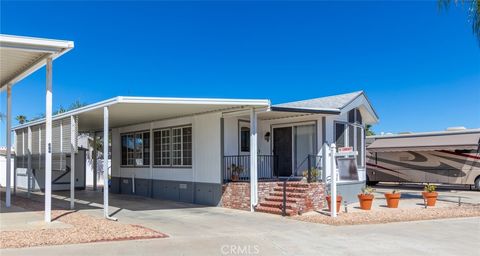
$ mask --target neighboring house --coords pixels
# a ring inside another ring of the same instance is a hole
[[[345,94],[275,105],[266,100],[230,99],[118,97],[54,116],[54,120],[62,127],[62,120],[76,120],[79,132],[101,132],[105,123],[111,131],[111,192],[137,195],[210,205],[228,205],[232,197],[223,195],[231,192],[226,186],[250,181],[250,156],[257,155],[257,176],[259,181],[273,181],[289,177],[295,179],[302,176],[309,165],[322,169],[316,160],[322,156],[321,148],[324,143],[336,143],[338,147],[352,147],[358,154],[359,181],[339,181],[339,193],[351,200],[365,183],[365,125],[376,123],[378,118],[366,95],[362,91]],[[25,132],[28,127],[33,131],[41,130],[43,119],[16,127],[15,132]],[[259,183],[260,200],[264,184]],[[308,163],[307,159],[315,159],[313,163]],[[34,141],[42,138],[33,136]],[[319,179],[325,179],[322,172]]]
[[[6,173],[7,167],[6,162],[7,164],[6,155],[6,147],[2,147],[4,146],[0,147],[0,185],[1,187],[5,187],[6,185]],[[14,165],[14,161],[13,157],[12,157],[11,162],[11,172],[13,175]],[[14,182],[14,176],[12,175],[10,175],[10,180],[11,180],[10,184],[13,184]],[[15,156],[15,151],[13,147],[11,151],[12,152],[12,156],[14,156]]]

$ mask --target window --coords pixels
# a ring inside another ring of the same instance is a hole
[[[364,167],[365,148],[363,143],[364,141],[364,131],[363,127],[355,124],[339,123],[338,121],[335,125],[335,132],[336,144],[337,148],[342,147],[351,147],[358,152],[357,159],[357,167]]]
[[[154,131],[154,165],[159,166],[192,166],[192,127],[183,127],[163,129],[158,131]]]
[[[170,129],[165,129],[158,131],[154,132],[154,165],[163,166],[170,166],[171,149],[170,140],[171,142],[170,133]]]
[[[146,166],[150,165],[150,136],[149,132],[138,132],[140,133],[125,134],[121,136],[122,149],[121,156],[121,165],[130,166]]]
[[[345,126],[347,125],[340,123],[336,123],[335,126],[335,131],[336,137],[335,135],[336,140],[336,144],[337,148],[341,147],[345,147],[346,146],[345,141]]]
[[[247,127],[241,127],[240,130],[240,148],[241,152],[250,152],[250,129]]]
[[[362,117],[360,112],[358,108],[357,108],[350,110],[348,113],[348,122],[351,123],[362,124]]]

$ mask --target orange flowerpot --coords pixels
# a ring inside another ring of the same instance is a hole
[[[422,192],[423,198],[426,200],[427,206],[435,206],[438,195],[438,193],[436,192]]]
[[[342,201],[342,197],[341,195],[337,195],[336,202],[337,200],[336,205],[337,214],[339,212],[340,212],[341,203]],[[328,210],[331,211],[331,198],[328,194],[328,196],[326,196],[326,198],[328,206]]]
[[[390,208],[397,208],[401,197],[401,194],[399,193],[385,193],[385,197],[387,202],[387,207]]]
[[[374,195],[372,194],[359,194],[358,196],[360,204],[360,208],[363,210],[370,210],[371,208],[372,203],[374,198]]]

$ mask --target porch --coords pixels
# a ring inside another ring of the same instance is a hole
[[[324,180],[322,169],[322,157],[318,155],[312,155],[310,154],[305,157],[293,171],[291,175],[287,176],[281,174],[279,170],[279,155],[257,155],[257,177],[259,181],[281,181],[285,180],[292,181],[299,181],[304,178],[308,183],[313,182],[318,182]],[[251,159],[250,155],[230,155],[226,156],[223,156],[222,169],[222,179],[223,183],[236,182],[250,182],[250,177]]]

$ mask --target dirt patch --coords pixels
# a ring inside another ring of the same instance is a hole
[[[96,242],[156,238],[163,238],[168,236],[151,229],[142,226],[126,224],[92,216],[74,211],[64,210],[52,210],[52,219],[74,226],[72,228],[48,229],[17,231],[0,231],[0,248],[15,248],[39,246],[55,245]],[[28,200],[21,197],[15,197],[15,205],[28,210],[36,211],[43,208],[43,204],[38,202]],[[40,210],[38,214],[44,214]]]
[[[376,224],[396,222],[427,220],[446,218],[472,217],[476,217],[480,216],[480,205],[464,205],[459,207],[431,208],[421,208],[377,210],[347,213],[339,213],[338,218],[332,218],[326,213],[313,212],[299,216],[291,217],[294,219],[309,222],[326,224],[331,225],[348,225],[371,224]]]

